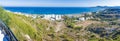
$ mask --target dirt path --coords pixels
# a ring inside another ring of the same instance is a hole
[[[57,32],[64,28],[65,27],[63,22],[59,22],[55,28],[55,32]]]

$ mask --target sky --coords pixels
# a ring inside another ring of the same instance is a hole
[[[33,7],[31,6],[36,7],[86,7],[99,6],[120,6],[120,0],[0,0],[0,6],[25,6],[25,7],[29,6]]]

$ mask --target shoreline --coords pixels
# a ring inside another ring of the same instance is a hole
[[[91,15],[93,13],[91,12],[87,12],[76,14],[67,14],[61,15],[63,14],[59,15],[61,14],[30,14],[18,12],[14,12],[7,10],[4,11],[9,12],[10,12],[14,14],[21,15],[23,15],[27,17],[32,17],[33,19],[38,18],[49,20],[54,20],[52,21],[57,20],[64,20],[64,18],[62,17],[66,16],[72,18],[73,17],[77,17],[83,20],[84,15],[87,14]]]
[[[93,12],[89,12],[77,13],[65,14],[32,14],[19,12],[15,12],[8,10],[4,10],[7,12],[11,12],[15,14],[26,15],[79,15],[91,13]],[[97,11],[96,10],[96,12],[97,12]]]

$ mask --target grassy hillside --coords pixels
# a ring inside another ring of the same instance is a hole
[[[46,22],[37,23],[35,20],[37,20],[37,19],[33,19],[31,17],[27,17],[23,15],[17,15],[10,12],[7,12],[3,10],[2,8],[0,8],[0,19],[4,21],[5,24],[8,25],[15,35],[19,41],[20,40],[20,41],[31,40],[31,39],[34,40],[34,41],[39,40],[41,41],[42,40],[42,29],[45,26],[44,23],[46,23]],[[41,24],[41,23],[43,23]],[[42,20],[41,20],[42,21]],[[43,20],[44,21],[44,20]],[[41,26],[40,26],[41,25]],[[30,37],[30,38],[29,38]]]

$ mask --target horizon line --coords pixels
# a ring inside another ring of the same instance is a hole
[[[100,5],[96,6],[1,6],[4,7],[98,7]],[[103,7],[119,7],[117,6],[100,6]]]

